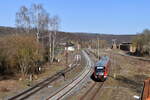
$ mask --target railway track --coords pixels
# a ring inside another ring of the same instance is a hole
[[[98,95],[98,94],[104,83],[105,82],[94,82],[88,90],[81,96],[79,100],[95,100],[97,95]],[[94,56],[95,59],[95,57],[98,58],[94,53],[89,50],[87,50],[87,54],[91,56]]]
[[[50,77],[42,81],[35,85],[30,88],[29,88],[18,94],[7,99],[10,100],[24,100],[35,94],[35,93],[39,91],[50,84],[52,82],[58,79],[62,76],[68,72],[72,70],[79,65],[78,63],[80,62],[75,60],[71,67],[65,68],[67,69],[62,70]]]
[[[117,53],[112,53],[110,54],[115,56],[118,55],[126,57],[128,57],[139,60],[143,61],[150,62],[150,59],[143,58],[141,57],[131,56],[127,54]],[[91,52],[96,58],[97,56],[93,51],[89,49],[90,54]],[[108,53],[107,50],[106,53]]]
[[[71,82],[58,91],[53,94],[49,97],[48,96],[47,100],[60,100],[64,98],[66,96],[74,89],[78,86],[79,83],[80,85],[81,81],[83,81],[88,75],[89,73],[90,75],[92,63],[90,59],[86,53],[84,52],[83,52],[85,56],[85,57],[87,60],[87,64],[84,72],[80,75],[78,75],[80,76],[76,78]]]
[[[129,57],[135,59],[143,61],[150,62],[150,59],[149,59],[138,57],[127,55],[127,54],[115,53],[115,55],[120,55],[125,57]]]
[[[48,78],[39,83],[28,89],[12,97],[8,98],[8,100],[24,100],[35,94],[35,93],[39,91],[45,87],[52,82],[56,80],[64,74],[70,71],[75,68],[75,67],[79,65],[77,60],[74,65],[73,63],[72,66],[73,67],[69,67],[63,70]],[[90,73],[91,68],[91,64],[92,64],[89,57],[88,56],[84,51],[82,51],[84,55],[87,60],[87,65],[85,66],[89,67],[84,71],[86,72],[83,72],[81,76],[76,78],[70,83],[68,84],[60,90],[53,94],[48,98],[46,99],[49,100],[58,100],[62,98],[74,88]],[[59,94],[59,96],[55,96],[57,95]],[[67,88],[70,87],[72,88]],[[63,90],[63,94],[62,92]]]
[[[95,100],[97,95],[98,95],[98,94],[104,83],[105,82],[94,82],[90,88],[84,93],[85,94],[81,96],[80,99],[81,100]]]

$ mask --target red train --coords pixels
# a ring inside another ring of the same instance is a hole
[[[94,74],[93,72],[94,79],[102,81],[105,81],[108,76],[110,63],[110,58],[108,56],[105,56],[101,57],[101,58],[96,64],[94,67]]]

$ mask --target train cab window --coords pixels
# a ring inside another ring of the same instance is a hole
[[[96,68],[96,72],[104,72],[104,67],[98,67],[100,66],[96,67],[94,68]]]

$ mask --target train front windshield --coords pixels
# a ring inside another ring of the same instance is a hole
[[[96,70],[96,72],[99,73],[103,73],[104,71],[104,67],[98,67],[97,65]]]

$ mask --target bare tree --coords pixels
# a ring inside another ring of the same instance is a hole
[[[37,37],[37,41],[39,41],[39,35],[42,35],[39,33],[43,33],[40,31],[47,30],[48,29],[49,15],[46,11],[41,4],[33,4],[31,7],[31,16],[32,22],[33,26],[32,24],[33,28],[35,28],[37,31],[36,35]]]
[[[56,42],[56,38],[59,27],[59,17],[58,16],[54,16],[52,19],[52,26],[53,36],[52,34],[53,41],[53,45],[52,56],[52,60],[55,56],[55,52],[54,54],[55,49],[54,51],[56,44],[55,46]]]
[[[26,6],[22,6],[18,12],[16,14],[16,25],[19,29],[24,30],[25,30],[28,34],[31,26],[31,24],[30,15],[29,10]]]
[[[134,47],[135,45],[136,48],[136,52],[135,53],[139,56],[146,55],[150,55],[150,30],[146,30],[148,29],[144,30],[142,33],[136,34],[138,35],[134,37],[132,41]]]
[[[49,34],[48,38],[49,36],[49,61],[52,62],[52,28],[51,19],[49,18],[48,28],[49,32],[48,30]]]
[[[49,13],[46,12],[46,11],[41,4],[33,4],[29,10],[27,7],[23,6],[21,7],[19,12],[16,15],[16,25],[20,27],[22,27],[28,29],[31,27],[31,28],[36,30],[36,35],[38,43],[40,39],[42,42],[45,37],[49,37],[49,48],[50,46],[49,53],[50,61],[53,61],[55,54],[56,53],[54,53],[57,41],[56,40],[57,33],[59,28],[60,20],[58,16],[54,16],[50,18]],[[43,32],[44,34],[47,30],[49,33],[49,35],[48,36],[44,36]]]
[[[57,33],[59,28],[60,20],[58,16],[55,16],[49,19],[49,31],[50,29],[49,36],[50,50],[50,61],[52,62],[55,56],[55,52],[53,51],[55,51],[56,43],[57,42],[56,39]]]

